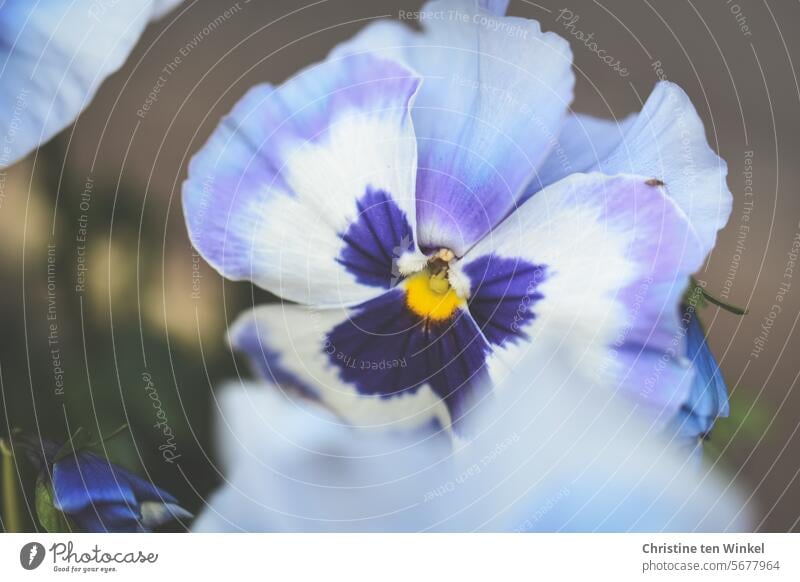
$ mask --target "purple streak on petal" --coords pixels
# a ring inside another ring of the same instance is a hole
[[[414,250],[413,233],[407,217],[392,198],[382,191],[368,188],[367,192],[357,203],[359,215],[356,222],[352,223],[346,232],[339,235],[346,244],[336,260],[355,276],[358,282],[367,285],[389,289],[396,283],[398,278],[393,272],[393,264],[404,252]]]
[[[488,380],[485,361],[489,348],[468,312],[458,310],[450,320],[442,322],[424,321],[406,306],[404,292],[397,288],[361,305],[350,319],[338,325],[327,335],[326,350],[331,364],[338,368],[342,380],[355,386],[360,393],[389,398],[416,391],[426,383],[444,401],[450,411],[454,430],[462,429],[464,419],[484,394]]]
[[[609,196],[606,201],[605,218],[611,225],[617,216],[632,215],[638,235],[635,242],[628,247],[628,254],[640,268],[640,272],[634,281],[620,292],[621,302],[628,307],[631,320],[625,334],[625,341],[667,351],[672,347],[675,339],[683,335],[676,309],[685,291],[690,276],[701,267],[705,256],[705,250],[676,203],[668,197],[663,187],[647,183],[635,184],[632,189],[628,180],[628,196]],[[620,179],[620,186],[625,186],[625,179]]]
[[[269,348],[269,341],[262,335],[266,333],[265,326],[251,325],[239,327],[239,333],[231,337],[231,343],[235,349],[248,355],[251,365],[255,368],[254,372],[283,389],[294,388],[298,390],[306,396],[313,399],[318,399],[318,393],[316,389],[293,373],[288,370],[282,365],[280,352]]]
[[[484,335],[491,344],[500,345],[529,337],[522,329],[536,317],[533,308],[536,302],[544,297],[537,289],[545,277],[546,266],[535,265],[518,258],[503,258],[490,254],[472,261],[463,268],[471,282],[469,310]]]

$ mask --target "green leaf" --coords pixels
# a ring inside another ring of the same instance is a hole
[[[41,525],[47,532],[52,533],[72,532],[73,529],[66,515],[54,506],[51,487],[41,477],[36,482],[35,497],[35,505],[38,518]]]

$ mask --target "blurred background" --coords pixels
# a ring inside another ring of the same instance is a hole
[[[183,221],[180,194],[188,162],[226,112],[256,82],[278,83],[315,61],[370,20],[420,8],[422,2],[324,0],[307,4],[290,0],[190,0],[148,29],[125,66],[105,82],[96,98],[73,127],[5,173],[0,198],[0,391],[0,436],[17,427],[61,442],[79,426],[103,435],[128,422],[131,430],[107,443],[111,457],[175,494],[188,509],[197,510],[221,478],[210,438],[215,387],[223,380],[249,374],[223,342],[227,323],[249,305],[271,300],[268,294],[244,283],[225,282],[192,251]],[[750,311],[742,318],[710,306],[700,314],[731,391],[731,417],[718,422],[705,454],[749,494],[748,504],[761,531],[800,531],[800,390],[796,389],[800,367],[800,267],[790,264],[793,241],[800,235],[800,88],[793,60],[800,60],[800,39],[793,30],[800,17],[799,3],[758,0],[603,0],[538,1],[512,0],[510,14],[539,19],[543,28],[567,36],[573,47],[577,77],[575,110],[611,118],[638,111],[659,77],[675,81],[689,93],[706,125],[709,142],[729,164],[728,181],[735,198],[733,214],[704,270],[698,275],[710,292]],[[569,31],[580,30],[621,63],[615,71]],[[563,9],[579,17],[572,30],[564,27]],[[783,294],[780,314],[771,308]],[[30,491],[33,475],[22,474]],[[172,462],[165,461],[164,450],[172,451]],[[29,515],[27,529],[38,527]]]

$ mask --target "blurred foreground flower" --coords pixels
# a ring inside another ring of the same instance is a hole
[[[495,389],[523,357],[534,356],[543,366],[554,350],[568,370],[580,368],[617,385],[665,428],[688,398],[693,376],[679,318],[679,305],[691,274],[701,266],[730,212],[731,196],[725,183],[726,165],[707,145],[703,125],[684,92],[672,83],[659,83],[640,114],[618,123],[567,114],[574,83],[568,43],[530,20],[501,16],[506,3],[445,0],[427,4],[421,13],[422,32],[394,22],[377,22],[332,52],[328,60],[307,69],[277,88],[263,84],[248,92],[192,161],[182,197],[192,243],[228,279],[246,279],[298,305],[262,306],[241,317],[229,334],[233,347],[245,351],[268,380],[297,387],[354,425],[424,424],[432,417],[462,435],[476,431],[467,416],[496,395]]]
[[[402,433],[343,427],[335,417],[305,401],[292,400],[268,385],[228,386],[221,391],[221,406],[217,421],[218,441],[226,481],[192,526],[198,531],[741,531],[749,528],[748,512],[735,490],[717,473],[696,470],[680,451],[674,450],[621,399],[602,388],[560,376],[564,364],[554,363],[555,374],[528,360],[503,383],[509,385],[493,403],[480,411],[483,429],[455,455],[440,429]]]
[[[148,22],[164,14],[183,0],[129,0],[112,2],[93,0],[7,0],[0,5],[0,138],[4,146],[0,150],[0,169],[8,166],[26,155],[72,123],[94,96],[101,83],[123,64]]]
[[[41,468],[36,487],[36,511],[41,525],[49,532],[81,531],[86,532],[145,532],[173,520],[192,517],[190,513],[181,507],[172,495],[129,471],[92,452],[70,444],[61,447],[49,441],[37,442],[28,439],[23,444],[26,451]]]

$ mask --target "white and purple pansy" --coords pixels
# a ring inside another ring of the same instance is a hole
[[[102,82],[122,65],[149,22],[164,15],[183,0],[136,0],[114,1],[90,0],[6,0],[0,4],[0,135],[4,141],[0,153],[0,169],[9,166],[29,153],[72,123],[93,98]]]
[[[617,383],[658,421],[666,425],[687,398],[692,377],[677,309],[691,274],[701,266],[722,221],[707,219],[714,203],[727,218],[725,167],[708,146],[697,115],[685,99],[688,134],[652,133],[653,143],[620,154],[674,111],[649,102],[638,117],[618,126],[567,115],[574,82],[568,43],[530,20],[502,17],[506,2],[442,1],[425,5],[420,33],[398,23],[378,22],[335,50],[326,61],[306,69],[279,87],[264,85],[249,90],[192,161],[182,197],[191,240],[204,257],[227,278],[250,281],[295,304],[263,305],[242,316],[230,331],[231,345],[247,354],[269,379],[304,390],[355,425],[422,424],[433,416],[462,435],[469,432],[469,413],[488,397],[523,356],[546,360],[555,354],[575,368]],[[673,174],[675,158],[657,153],[681,147],[695,150],[693,171],[705,189],[715,179],[721,193],[695,193],[698,183]],[[595,156],[576,150],[574,172],[552,162],[559,139],[578,148],[577,130]],[[684,95],[672,85],[660,85],[654,94]],[[695,195],[716,200],[702,206]]]

